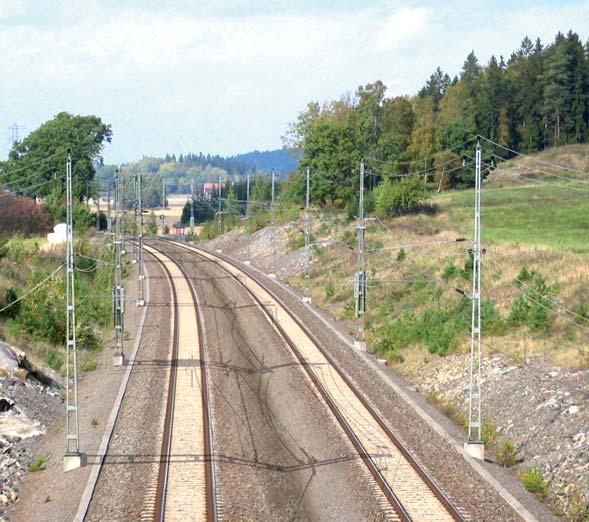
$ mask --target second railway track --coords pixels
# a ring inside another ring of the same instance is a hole
[[[173,325],[172,353],[160,464],[156,482],[149,498],[145,500],[146,510],[142,518],[160,521],[169,520],[216,521],[216,511],[214,473],[211,456],[213,443],[211,428],[206,366],[202,363],[206,358],[202,323],[196,294],[192,283],[179,264],[155,248],[145,247],[160,263],[170,282],[172,291]],[[178,305],[181,303],[192,303],[192,307]]]
[[[401,520],[426,521],[465,520],[465,516],[446,496],[429,474],[420,464],[410,451],[383,419],[345,372],[322,346],[312,333],[260,279],[224,258],[212,253],[178,243],[172,242],[167,245],[174,245],[181,252],[188,251],[217,265],[236,280],[265,312],[267,318],[280,333],[339,423],[395,511],[395,517]],[[274,304],[274,314],[266,306],[269,302]]]

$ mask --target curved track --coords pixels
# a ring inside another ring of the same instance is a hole
[[[216,264],[237,281],[266,313],[267,318],[280,333],[337,420],[387,498],[399,519],[407,521],[414,520],[465,520],[463,514],[448,498],[390,427],[339,365],[323,347],[313,334],[266,285],[263,280],[225,256],[220,255],[172,241],[168,243],[184,251],[188,251]],[[268,301],[273,302],[275,309],[274,314],[269,310]]]
[[[156,248],[145,248],[159,261],[171,285],[173,305],[173,335],[171,364],[162,443],[161,457],[154,500],[153,519],[158,521],[171,520],[202,520],[213,521],[217,519],[213,468],[211,459],[213,442],[211,428],[207,377],[205,363],[205,347],[202,324],[198,302],[193,285],[181,266]],[[180,309],[180,301],[192,302],[193,306]],[[198,339],[198,345],[194,346],[194,338]]]

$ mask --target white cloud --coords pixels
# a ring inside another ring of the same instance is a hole
[[[472,12],[466,3],[449,7],[432,0],[425,2],[376,0],[372,3],[346,0],[348,7],[312,5],[280,0],[265,9],[252,0],[173,0],[164,4],[157,0],[116,0],[45,1],[45,11],[33,10],[26,0],[0,1],[0,70],[0,130],[15,121],[31,130],[61,110],[97,114],[114,126],[115,136],[107,159],[126,160],[144,153],[199,150],[223,153],[280,146],[279,135],[308,101],[338,98],[343,92],[352,92],[361,84],[381,78],[389,87],[388,95],[416,92],[438,64],[451,75],[457,73],[467,53],[473,48],[483,63],[493,52],[506,54],[516,48],[524,34],[551,40],[558,29],[587,31],[580,21],[588,19],[587,1],[568,6],[518,7],[508,10],[487,6]]]
[[[430,9],[426,8],[402,8],[393,13],[386,19],[376,34],[375,43],[381,49],[388,49],[396,46],[400,43],[412,37],[419,36],[423,37],[427,26]]]

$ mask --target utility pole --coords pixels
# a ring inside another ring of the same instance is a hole
[[[271,175],[271,222],[273,226],[275,222],[275,172],[273,168]]]
[[[218,190],[218,201],[217,222],[217,237],[218,239],[221,233],[221,211],[222,207],[221,196],[221,175],[219,175]]]
[[[194,174],[191,183],[191,198],[190,217],[191,239],[194,243],[194,227],[195,223],[194,214],[194,206],[195,202],[194,193]]]
[[[271,177],[271,224],[274,225],[275,223],[275,172],[272,168]],[[271,243],[271,251],[272,261],[274,261],[275,249],[275,243],[273,240]]]
[[[109,234],[112,230],[111,206],[111,181],[108,181],[107,184],[107,231]]]
[[[305,276],[305,284],[303,302],[311,303],[311,298],[309,294],[310,260],[310,188],[310,167],[307,167],[306,174],[306,189],[305,212],[305,253],[306,257]]]
[[[250,174],[248,171],[246,181],[246,205],[245,214],[247,231],[249,232],[250,216],[249,209],[250,187]],[[247,258],[246,263],[251,263],[250,241],[248,239],[247,244]]]
[[[115,278],[113,292],[113,303],[114,325],[115,337],[113,361],[113,366],[122,366],[124,362],[124,349],[123,345],[124,329],[124,289],[122,285],[122,240],[121,233],[122,211],[121,206],[122,200],[121,196],[122,186],[120,175],[120,169],[117,167],[115,175],[115,232],[114,239],[115,261]]]
[[[68,148],[66,168],[66,285],[66,407],[66,451],[63,458],[63,468],[65,472],[81,467],[81,455],[79,449],[79,426],[78,403],[76,324],[75,291],[75,279],[73,255],[73,211],[72,188],[72,169],[71,154]]]
[[[465,443],[465,449],[467,453],[477,459],[484,460],[484,443],[481,437],[482,400],[481,391],[481,350],[482,346],[481,301],[481,217],[482,153],[479,139],[476,148],[475,181],[474,237],[472,249],[473,265],[472,294],[471,342],[470,357],[469,380],[468,415],[468,439]]]
[[[165,210],[166,206],[165,201],[165,180],[163,176],[162,177],[162,210]]]
[[[138,288],[136,304],[137,306],[141,306],[145,305],[143,287],[144,276],[143,255],[143,219],[142,196],[142,190],[141,186],[142,178],[140,171],[136,174],[137,178],[137,189],[138,211],[139,220],[138,229]]]
[[[362,160],[360,166],[359,195],[359,206],[357,232],[358,246],[358,271],[356,274],[354,284],[354,290],[356,305],[356,317],[361,318],[361,324],[358,328],[357,340],[354,343],[357,349],[366,350],[366,344],[364,338],[364,330],[366,306],[367,288],[367,278],[365,262],[365,231],[364,206],[364,161]]]
[[[132,258],[132,263],[137,263],[138,259],[137,236],[138,208],[138,181],[137,183],[138,172],[136,172],[133,177],[133,207],[134,211],[132,233],[133,233]]]
[[[96,211],[96,230],[100,232],[100,190],[99,181],[100,180],[96,179],[96,199],[95,203]]]
[[[364,163],[362,159],[360,166],[359,203],[359,210],[357,230],[358,248],[358,271],[356,275],[355,287],[356,307],[356,317],[363,318],[366,308],[366,293],[367,285],[365,265],[365,231],[364,208]]]

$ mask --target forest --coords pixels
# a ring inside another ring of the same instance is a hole
[[[285,148],[301,158],[299,173],[290,177],[285,196],[300,202],[303,197],[305,168],[310,167],[314,177],[312,196],[316,202],[344,202],[357,193],[357,183],[352,182],[360,160],[364,160],[374,182],[380,177],[423,171],[425,176],[436,183],[438,189],[472,186],[472,168],[461,168],[464,153],[473,154],[475,135],[481,135],[513,151],[533,152],[548,148],[589,141],[589,43],[583,44],[578,34],[571,31],[566,34],[558,33],[552,43],[545,45],[538,39],[534,42],[526,36],[518,49],[507,58],[492,56],[484,66],[472,51],[466,58],[461,71],[452,77],[438,66],[416,95],[386,97],[387,88],[381,80],[359,87],[354,94],[320,104],[313,100],[291,125],[282,139]],[[485,155],[510,156],[504,148],[486,146]]]

